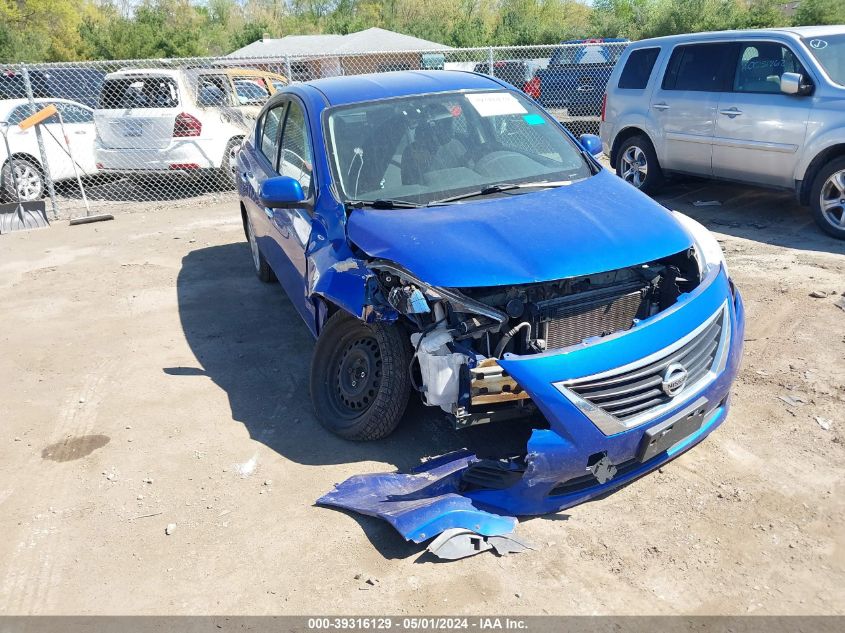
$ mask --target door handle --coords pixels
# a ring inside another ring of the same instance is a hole
[[[719,110],[719,114],[733,118],[737,116],[742,114],[742,111],[735,107],[732,108]]]
[[[74,132],[74,134],[81,135],[87,134],[86,133],[86,131],[82,130],[78,130]]]
[[[666,102],[660,102],[662,103],[657,103],[652,105],[653,108],[657,110],[662,110],[660,111],[666,110],[670,108],[670,105],[665,103]]]

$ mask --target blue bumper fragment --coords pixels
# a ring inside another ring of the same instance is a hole
[[[470,499],[458,493],[461,473],[476,457],[466,450],[445,455],[425,463],[411,474],[393,473],[382,473],[353,476],[316,501],[321,505],[337,507],[384,519],[394,527],[405,539],[420,543],[452,528],[463,528],[485,536],[503,535],[512,532],[516,524],[515,517],[492,514],[477,508]]]

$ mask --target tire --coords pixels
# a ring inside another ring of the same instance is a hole
[[[23,158],[14,158],[10,161],[7,161],[3,166],[0,180],[3,198],[13,201],[30,201],[39,200],[44,196],[45,186],[44,176],[39,165],[31,160]],[[18,179],[18,186],[20,197],[16,194],[12,174],[12,164],[13,162]]]
[[[237,188],[237,166],[236,159],[237,153],[242,141],[241,137],[236,137],[229,140],[225,148],[218,179],[221,187],[229,190]]]
[[[825,164],[814,179],[810,193],[810,202],[813,215],[816,222],[822,231],[838,239],[845,239],[845,157],[839,157]]]
[[[663,182],[663,174],[653,146],[649,139],[640,135],[626,139],[619,148],[616,160],[616,174],[621,178],[644,193],[653,193]]]
[[[252,224],[247,213],[243,213],[244,230],[252,257],[255,273],[262,282],[269,283],[276,281],[276,277],[264,256],[259,249]]]
[[[411,359],[410,341],[397,325],[380,323],[368,324],[340,310],[328,319],[317,341],[312,361],[310,376],[310,389],[312,402],[317,418],[324,427],[343,438],[356,441],[369,441],[383,438],[391,434],[398,425],[406,409],[410,392],[409,366]]]

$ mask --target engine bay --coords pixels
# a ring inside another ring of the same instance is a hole
[[[562,349],[622,332],[674,305],[680,296],[693,290],[701,281],[698,262],[693,248],[653,262],[600,273],[555,281],[510,286],[451,289],[429,287],[405,271],[386,263],[374,262],[370,267],[377,271],[378,291],[388,304],[400,314],[413,346],[413,360],[410,368],[412,383],[428,406],[438,406],[453,418],[456,428],[525,415],[536,411],[529,397],[497,362],[506,354],[527,355]]]

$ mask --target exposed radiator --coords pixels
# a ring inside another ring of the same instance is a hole
[[[556,349],[579,343],[587,338],[630,329],[639,310],[645,293],[643,282],[634,282],[605,289],[583,292],[569,296],[536,303],[538,314],[536,324],[539,338],[545,339],[547,349]]]

